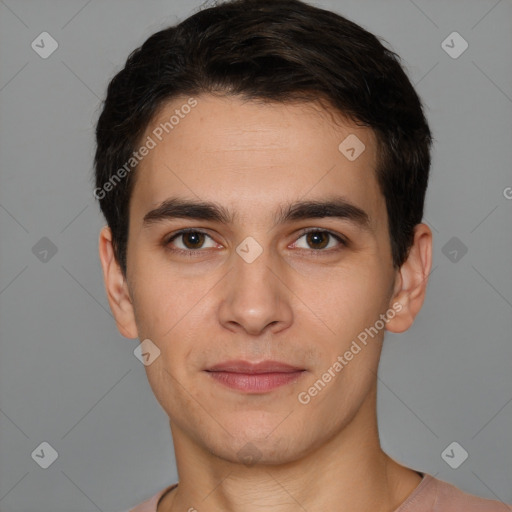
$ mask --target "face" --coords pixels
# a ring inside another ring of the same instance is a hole
[[[384,330],[381,314],[391,316],[396,281],[392,263],[385,200],[376,182],[376,141],[371,130],[333,119],[316,104],[264,104],[197,95],[197,104],[161,141],[153,134],[188,98],[172,101],[156,116],[143,137],[151,136],[157,144],[140,163],[130,206],[126,293],[129,298],[115,316],[124,336],[150,339],[161,353],[145,370],[156,397],[169,416],[171,427],[210,453],[227,460],[240,461],[239,451],[250,442],[257,447],[261,462],[292,461],[325,442],[350,422],[374,385]],[[231,387],[207,369],[229,360],[283,362],[303,370],[283,378],[241,378],[228,381],[245,389]],[[170,199],[214,204],[226,218],[216,218],[209,209],[159,208]],[[333,202],[332,215],[321,217],[318,208],[288,208],[296,203]],[[357,158],[344,146],[338,147],[348,136],[363,143],[365,148]]]

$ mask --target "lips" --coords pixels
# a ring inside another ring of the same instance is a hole
[[[299,367],[278,361],[268,360],[257,363],[241,360],[230,360],[215,365],[205,370],[211,372],[225,372],[245,374],[283,373],[292,373],[304,370],[304,368]]]
[[[258,394],[267,393],[275,389],[285,385],[290,385],[297,382],[303,375],[307,373],[305,369],[285,363],[277,361],[268,360],[257,363],[241,360],[230,360],[215,365],[205,370],[206,374],[214,381],[226,387],[236,391],[251,394]]]

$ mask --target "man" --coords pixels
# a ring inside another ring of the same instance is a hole
[[[237,0],[202,11],[178,25],[156,33],[130,55],[124,69],[112,79],[97,128],[96,195],[109,225],[100,232],[99,251],[109,303],[122,336],[139,339],[149,383],[170,421],[179,481],[132,510],[137,512],[342,510],[351,512],[428,511],[507,511],[506,504],[469,495],[441,480],[406,467],[389,457],[380,446],[376,413],[377,371],[385,330],[404,333],[411,325],[422,306],[431,265],[432,233],[422,219],[430,162],[431,135],[420,101],[397,58],[371,34],[342,17],[295,0]]]

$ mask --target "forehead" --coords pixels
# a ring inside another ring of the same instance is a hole
[[[254,217],[255,206],[262,215],[267,211],[269,220],[275,218],[276,205],[303,199],[317,200],[326,194],[338,193],[369,212],[373,222],[377,222],[384,203],[376,182],[375,172],[377,151],[375,135],[371,129],[359,126],[324,110],[319,104],[307,103],[284,104],[247,101],[237,97],[217,97],[201,95],[194,98],[197,103],[193,108],[182,108],[190,102],[188,96],[173,100],[162,107],[148,126],[142,140],[153,139],[154,146],[138,165],[130,208],[139,218],[169,197],[181,196],[186,198],[216,201],[236,210],[241,221]]]

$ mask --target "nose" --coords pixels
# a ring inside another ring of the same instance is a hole
[[[237,253],[233,255],[233,268],[226,276],[222,290],[222,297],[219,313],[221,323],[230,330],[242,330],[249,335],[260,335],[266,330],[270,330],[275,333],[288,327],[293,319],[293,311],[291,305],[293,294],[287,286],[287,276],[290,270],[285,262],[279,260],[270,250],[265,249],[253,260],[244,258]]]

